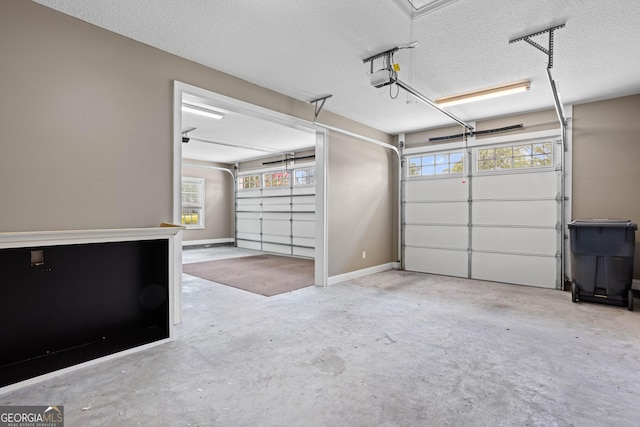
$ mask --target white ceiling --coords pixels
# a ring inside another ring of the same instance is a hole
[[[246,160],[277,155],[284,155],[315,147],[315,133],[306,132],[298,128],[290,127],[270,121],[226,110],[215,106],[215,102],[188,94],[183,94],[183,102],[224,113],[224,118],[220,120],[213,119],[184,111],[182,115],[182,131],[187,131],[183,135],[189,138],[189,142],[182,145],[182,153],[184,158],[224,163],[233,163]]]
[[[325,109],[392,134],[454,123],[449,118],[401,91],[396,100],[389,97],[390,87],[375,89],[369,84],[369,66],[362,63],[363,58],[413,40],[421,42],[418,48],[396,52],[395,59],[401,66],[399,77],[430,99],[525,79],[531,80],[531,89],[524,93],[451,107],[449,111],[466,121],[554,107],[546,75],[546,55],[524,42],[509,44],[509,40],[563,23],[567,26],[555,32],[554,78],[558,81],[561,96],[565,105],[640,93],[640,24],[640,0],[517,0],[455,0],[443,5],[443,1],[411,1],[415,4],[434,3],[428,12],[416,15],[402,0],[272,0],[268,1],[108,0],[34,0],[42,4],[139,41],[301,100],[309,101],[321,95],[332,94],[325,104]],[[537,41],[546,47],[547,36],[540,36]],[[232,136],[210,135],[213,140]]]

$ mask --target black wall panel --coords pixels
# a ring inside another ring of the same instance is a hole
[[[169,333],[169,274],[168,239],[117,242],[10,249],[0,250],[0,340],[2,347],[0,354],[0,387],[69,366],[168,337]],[[33,251],[42,251],[43,258],[39,261],[38,252],[34,254],[37,262],[32,261]]]

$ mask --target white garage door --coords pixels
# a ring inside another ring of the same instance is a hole
[[[276,253],[314,258],[315,238],[315,167],[305,167],[287,171],[283,170],[242,174],[238,178],[238,190],[236,198],[236,239],[238,247],[247,248]]]
[[[491,144],[483,141],[470,143],[471,148],[463,148],[462,143],[426,147],[405,150],[405,165],[403,209],[404,213],[404,266],[407,270],[551,288],[561,288],[561,197],[560,142],[558,138],[520,139]]]

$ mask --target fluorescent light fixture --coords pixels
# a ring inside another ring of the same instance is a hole
[[[526,80],[516,82],[479,90],[456,95],[449,96],[435,99],[435,103],[441,106],[451,106],[469,102],[477,101],[515,93],[523,92],[529,90],[530,86],[530,82]]]
[[[182,103],[182,111],[196,114],[215,119],[220,120],[224,118],[224,114],[220,112],[202,107],[186,103]]]
[[[419,46],[421,42],[417,41],[413,41],[405,44],[399,45],[398,44],[398,49],[412,49]]]

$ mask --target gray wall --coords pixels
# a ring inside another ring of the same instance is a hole
[[[328,191],[328,265],[330,277],[349,272],[392,262],[398,261],[397,240],[398,178],[398,158],[391,150],[332,131],[329,135],[327,183]],[[363,250],[367,252],[366,259],[361,258]]]
[[[184,230],[183,241],[219,239],[224,238],[235,238],[234,219],[234,181],[231,175],[225,171],[196,167],[183,166],[185,164],[222,167],[232,169],[232,165],[221,164],[187,159],[183,159],[182,177],[190,177],[203,178],[205,182],[205,229]]]
[[[635,95],[602,101],[576,105],[573,109],[573,188],[572,211],[573,219],[598,218],[615,218],[628,219],[640,225],[640,95]],[[634,277],[640,279],[640,235],[636,234]]]
[[[147,227],[172,220],[172,113],[173,81],[176,80],[303,119],[313,120],[314,105],[296,100],[115,34],[29,1],[4,1],[0,2],[0,56],[2,60],[0,86],[0,201],[0,231],[21,231],[108,228]],[[324,123],[386,141],[392,141],[391,136],[323,110],[319,119]]]

